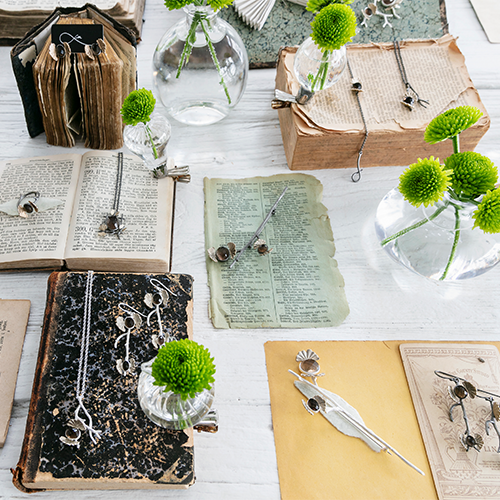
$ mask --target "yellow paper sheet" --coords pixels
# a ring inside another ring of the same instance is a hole
[[[282,500],[436,500],[437,496],[399,352],[399,342],[266,342],[265,347],[281,493]],[[358,410],[367,426],[425,473],[425,477],[420,475],[394,455],[373,452],[362,440],[341,434],[321,414],[311,415],[302,406],[303,395],[294,387],[295,377],[288,372],[288,368],[298,372],[298,363],[294,360],[297,352],[310,348],[320,356],[321,371],[326,374],[317,383],[322,387],[337,394]]]

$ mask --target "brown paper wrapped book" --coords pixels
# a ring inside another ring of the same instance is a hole
[[[422,98],[430,102],[427,108],[416,105],[412,112],[401,103],[405,91],[392,43],[348,45],[347,54],[354,75],[363,85],[360,100],[369,133],[361,161],[361,167],[407,165],[421,158],[431,156],[443,158],[453,153],[451,140],[432,145],[424,141],[424,130],[432,119],[447,109],[461,105],[475,106],[483,112],[482,118],[460,136],[463,150],[473,150],[490,126],[490,119],[468,74],[464,59],[452,35],[446,35],[439,39],[401,42],[401,52],[409,82]],[[317,93],[306,105],[293,104],[288,108],[278,110],[286,157],[290,169],[355,168],[359,150],[366,135],[356,97],[351,88],[351,78],[347,68],[337,83],[328,89]],[[276,88],[297,95],[299,84],[292,72],[296,48],[285,48],[280,53],[276,79]]]

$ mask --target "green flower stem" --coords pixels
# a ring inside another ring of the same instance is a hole
[[[194,13],[193,20],[189,30],[188,34],[181,56],[176,75],[176,78],[179,78],[183,67],[187,63],[192,52],[194,42],[196,39],[196,29],[200,21],[200,13]]]
[[[146,131],[152,146],[153,151],[154,155],[154,159],[158,159],[158,155],[157,150],[152,137],[150,127],[149,129],[149,125],[146,124]]]
[[[437,209],[434,213],[427,218],[420,221],[410,226],[387,238],[380,242],[382,247],[393,241],[403,235],[417,228],[434,219],[446,209],[448,205],[448,202],[441,207]]]
[[[439,280],[444,280],[446,277],[449,269],[452,263],[455,256],[456,251],[460,236],[460,219],[459,208],[455,205],[455,233],[454,240],[452,248],[447,264],[443,273]]]
[[[322,58],[322,62],[321,62],[316,76],[313,81],[311,90],[314,91],[319,80],[320,86],[318,90],[322,90],[326,82],[328,71],[328,58],[330,54],[328,50],[324,50]]]
[[[215,65],[217,70],[220,77],[220,85],[222,85],[228,101],[228,104],[231,104],[231,99],[226,85],[224,81],[223,77],[217,56],[213,45],[208,32],[205,25],[206,20],[202,18],[201,21],[201,26],[205,35],[205,38],[207,42],[211,56]]]
[[[452,138],[454,153],[458,153],[460,152],[459,145],[459,134],[455,135],[457,136],[452,137]]]

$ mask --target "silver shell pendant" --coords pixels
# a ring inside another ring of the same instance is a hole
[[[144,300],[145,304],[150,308],[154,308],[161,305],[168,303],[168,294],[166,290],[161,289],[154,293],[146,293]]]
[[[123,376],[134,373],[136,368],[136,363],[134,358],[130,356],[129,360],[125,360],[119,359],[116,362],[116,367],[118,372]]]
[[[116,322],[117,327],[123,332],[125,332],[130,329],[140,327],[142,323],[142,320],[139,314],[133,313],[129,316],[125,317],[121,316],[117,317]]]

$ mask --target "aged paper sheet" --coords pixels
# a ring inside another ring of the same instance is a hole
[[[363,91],[359,96],[369,131],[384,130],[422,129],[436,116],[449,108],[461,105],[476,105],[477,95],[466,68],[464,59],[451,35],[446,35],[437,40],[405,41],[401,43],[401,54],[409,81],[421,98],[430,101],[426,108],[416,104],[412,112],[400,102],[405,94],[405,89],[398,66],[392,43],[353,45],[348,47],[348,56],[353,75],[363,84]],[[303,106],[293,105],[294,109],[309,127],[317,129],[351,131],[363,131],[363,125],[355,95],[351,89],[351,78],[347,68],[337,83],[328,89],[316,93],[313,99]],[[294,53],[288,51],[285,58],[285,68],[289,88],[295,96],[300,86],[293,73]]]
[[[436,493],[399,353],[399,342],[287,341],[276,341],[264,343],[281,495],[281,500],[437,500]],[[288,370],[298,371],[297,352],[311,348],[319,357],[320,371],[326,375],[318,379],[319,386],[340,396],[357,410],[368,427],[424,472],[425,476],[419,474],[395,456],[382,451],[377,453],[361,440],[341,433],[321,414],[309,415],[302,403],[304,397],[294,384],[296,379]],[[307,338],[315,334],[307,332]]]
[[[215,328],[278,328],[330,327],[341,324],[349,312],[344,290],[344,281],[333,258],[335,251],[332,230],[326,208],[321,204],[322,184],[313,176],[301,174],[285,174],[273,176],[242,179],[205,179],[205,236],[206,248],[217,247],[233,242],[238,250],[247,243],[286,186],[288,190],[261,235],[271,250],[269,254],[261,256],[253,249],[247,250],[233,268],[229,269],[230,262],[215,263],[207,256],[208,283],[211,291],[210,316]]]
[[[0,300],[0,449],[4,445],[8,431],[17,378],[21,356],[30,310],[30,300]]]
[[[494,499],[500,497],[500,470],[499,437],[491,425],[488,436],[485,432],[485,421],[491,418],[490,403],[477,397],[473,400],[469,397],[464,400],[471,434],[480,434],[484,441],[484,446],[479,453],[471,448],[468,452],[459,440],[466,428],[460,406],[453,410],[454,422],[449,419],[450,406],[455,403],[449,395],[448,387],[454,387],[454,383],[436,376],[434,371],[438,370],[457,376],[470,382],[476,387],[495,394],[500,394],[500,357],[497,349],[494,345],[478,344],[402,344],[400,350],[421,431],[423,437],[437,492],[440,500]]]

